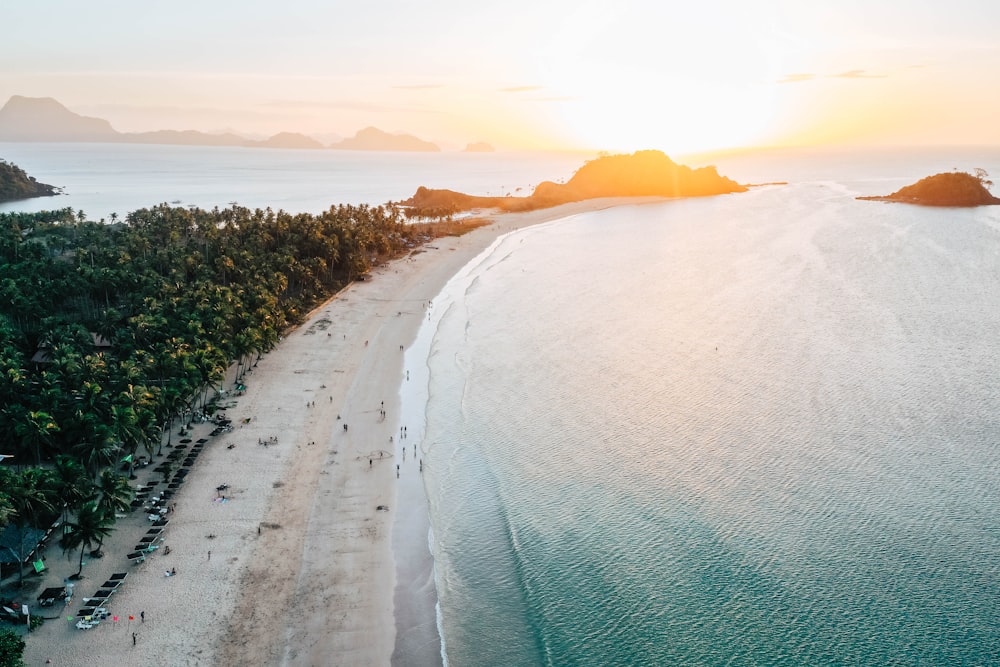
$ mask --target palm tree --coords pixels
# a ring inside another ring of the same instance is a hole
[[[98,486],[98,495],[96,502],[99,510],[114,523],[117,513],[123,513],[131,510],[131,503],[134,493],[126,477],[106,468],[101,474]],[[98,539],[97,547],[92,555],[100,558],[103,541],[103,536]]]
[[[129,464],[129,478],[135,477],[132,473],[134,462],[134,457],[139,441],[139,434],[137,428],[137,419],[135,411],[132,407],[123,405],[114,405],[111,409],[111,432],[115,443],[124,451],[128,453],[127,460]]]
[[[96,424],[87,440],[79,443],[73,448],[73,453],[83,464],[90,475],[97,479],[99,472],[101,468],[116,462],[119,448],[111,435],[109,427],[103,424]]]
[[[82,464],[72,456],[61,455],[56,458],[52,471],[53,481],[56,492],[56,497],[62,501],[62,511],[63,533],[65,535],[67,521],[70,512],[77,511],[82,504],[93,495],[94,486]]]
[[[88,547],[96,542],[101,541],[113,531],[114,517],[108,517],[99,508],[96,501],[89,501],[82,505],[77,515],[76,521],[69,525],[70,531],[62,540],[62,545],[66,552],[80,546],[79,567],[78,572],[69,578],[73,579],[80,579],[82,574],[83,560],[84,553]]]
[[[106,468],[101,474],[97,488],[98,492],[97,502],[99,507],[112,516],[118,512],[125,512],[130,509],[133,492],[126,477]]]
[[[41,466],[41,451],[43,446],[47,445],[53,433],[58,432],[60,429],[50,414],[42,411],[29,411],[15,427],[15,433],[21,438],[23,445],[33,447],[37,466]]]
[[[13,508],[13,524],[18,530],[19,586],[23,585],[23,565],[26,555],[24,551],[24,532],[29,527],[36,527],[45,514],[54,511],[49,483],[49,472],[39,468],[31,468],[17,474],[7,469],[0,469],[3,474],[0,478],[9,501],[9,505]]]

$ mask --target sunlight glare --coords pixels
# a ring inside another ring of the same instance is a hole
[[[601,150],[632,151],[647,148],[657,148],[669,153],[682,153],[748,145],[759,139],[767,123],[771,101],[765,87],[748,84],[740,85],[699,82],[677,77],[666,80],[662,77],[651,78],[642,73],[619,77],[613,85],[560,105],[560,114],[569,134],[582,145]]]

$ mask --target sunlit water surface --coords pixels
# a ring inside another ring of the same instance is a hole
[[[425,455],[442,624],[449,665],[1000,665],[1000,405],[1000,209],[923,209],[854,200],[856,194],[884,194],[933,171],[937,164],[892,160],[861,165],[836,155],[832,162],[808,162],[786,177],[790,185],[759,188],[745,194],[611,209],[514,234],[498,244],[435,300]]]

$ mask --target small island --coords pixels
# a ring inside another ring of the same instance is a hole
[[[659,150],[646,150],[630,154],[605,155],[585,163],[566,184],[543,182],[528,197],[487,197],[470,195],[453,191],[420,187],[414,195],[401,203],[410,216],[429,217],[440,217],[476,209],[497,209],[508,212],[520,212],[548,208],[567,203],[606,197],[639,197],[643,196],[688,197],[746,192],[746,187],[728,178],[719,175],[715,167],[692,168],[677,164]]]
[[[27,175],[25,171],[13,164],[0,159],[0,203],[43,196],[51,196],[60,194],[59,188],[49,185],[37,182],[35,178]]]
[[[965,172],[946,172],[924,178],[889,195],[883,196],[859,196],[858,200],[892,202],[941,207],[969,207],[1000,204],[1000,199],[992,195],[988,189],[994,184],[988,179],[987,171],[977,168],[972,174]]]

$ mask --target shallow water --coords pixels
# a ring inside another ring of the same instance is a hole
[[[431,354],[426,470],[447,658],[450,665],[879,664],[994,664],[1000,652],[1000,390],[995,333],[1000,330],[1000,210],[929,209],[854,201],[855,194],[883,193],[932,172],[893,176],[893,165],[879,164],[840,180],[828,174],[739,195],[606,210],[509,236],[434,302],[440,317]]]

